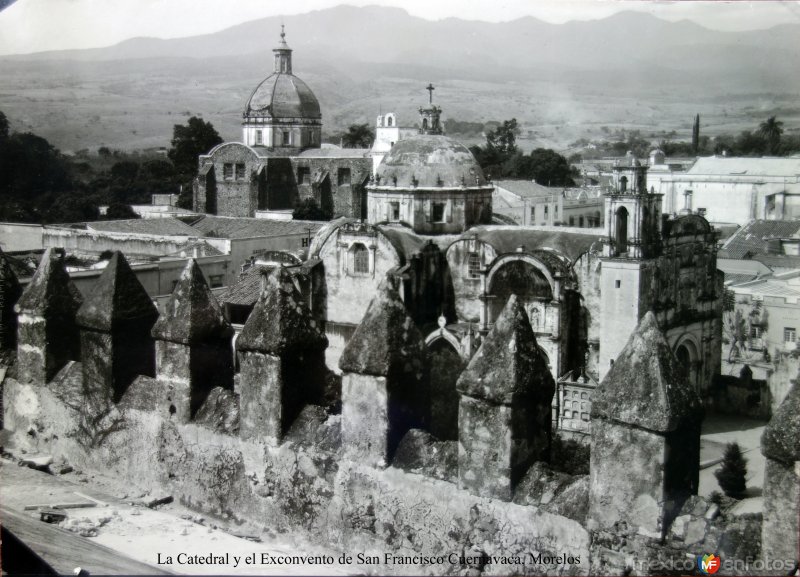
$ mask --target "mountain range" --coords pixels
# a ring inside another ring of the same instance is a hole
[[[105,145],[124,149],[168,145],[173,125],[188,114],[200,114],[211,120],[226,139],[237,139],[240,114],[250,90],[271,71],[271,50],[277,43],[281,23],[285,23],[288,43],[294,50],[294,72],[310,85],[321,102],[326,131],[334,132],[356,122],[372,122],[377,111],[392,109],[409,125],[416,121],[415,108],[428,98],[423,86],[431,81],[438,87],[434,95],[450,117],[478,122],[517,117],[534,145],[566,146],[570,138],[598,134],[603,126],[633,128],[648,132],[688,130],[695,112],[700,112],[710,132],[734,131],[769,114],[779,114],[787,127],[800,126],[800,108],[795,97],[800,90],[800,24],[785,24],[770,29],[735,33],[710,30],[688,21],[668,22],[642,12],[622,12],[605,19],[552,24],[530,17],[499,23],[448,19],[428,22],[397,8],[340,6],[293,16],[261,18],[214,33],[178,39],[134,38],[109,47],[0,57],[0,105],[15,129],[37,131],[68,151]]]

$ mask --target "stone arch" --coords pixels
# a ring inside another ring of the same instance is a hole
[[[531,255],[523,253],[513,253],[500,256],[491,265],[487,274],[486,287],[491,294],[493,290],[493,283],[498,272],[505,266],[512,262],[523,262],[528,264],[539,271],[547,281],[550,287],[551,295],[555,292],[555,283],[552,275],[548,267],[538,259]]]
[[[430,361],[430,433],[442,440],[458,440],[458,416],[460,396],[456,388],[456,382],[466,366],[468,360],[462,357],[460,344],[454,335],[448,331],[443,330],[430,335],[426,340]]]
[[[513,253],[502,256],[495,260],[487,276],[486,286],[487,294],[492,296],[487,312],[490,322],[497,318],[511,295],[515,294],[527,308],[528,303],[537,302],[549,302],[553,300],[555,293],[555,283],[549,268],[541,261],[530,254],[520,253]]]
[[[684,372],[685,376],[690,384],[697,390],[699,383],[699,374],[701,357],[700,352],[701,350],[694,338],[690,335],[686,335],[679,339],[675,347],[674,352],[678,365]]]

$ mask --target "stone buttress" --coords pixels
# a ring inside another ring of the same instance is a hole
[[[662,538],[686,498],[697,493],[699,474],[700,430],[703,415],[701,401],[682,372],[652,312],[647,312],[596,391],[592,407],[592,433],[590,475],[590,506],[589,517],[594,528],[612,528],[616,522],[624,522],[642,534],[654,538]]]
[[[161,315],[152,330],[152,335],[156,340],[156,374],[161,392],[166,395],[169,410],[179,422],[189,422],[206,399],[212,388],[219,387],[229,390],[233,390],[233,359],[232,340],[233,330],[223,315],[222,309],[213,295],[199,266],[194,259],[190,259]]]
[[[482,344],[457,382],[457,389],[460,394],[458,468],[459,487],[479,496],[511,500],[516,485],[534,460],[548,460],[551,438],[551,402],[555,389],[554,380],[539,349],[526,312],[514,294],[510,296],[504,309]]]
[[[293,280],[292,275],[282,267],[278,267],[267,276],[260,296],[236,342],[240,365],[240,435],[243,439],[262,440],[275,444],[280,441],[304,406],[308,404],[323,405],[326,369],[324,355],[328,342],[320,325],[312,316]]]
[[[83,384],[87,399],[103,402],[108,400],[119,401],[129,385],[138,375],[155,376],[154,347],[150,332],[158,316],[158,311],[121,252],[116,251],[75,317],[80,330],[81,357],[83,368]]]
[[[342,386],[342,439],[344,458],[373,467],[383,467],[389,464],[401,439],[410,429],[426,427],[429,416],[428,362],[424,339],[408,314],[404,304],[388,279],[384,279],[358,327],[344,349],[338,366],[343,371]]]
[[[47,383],[69,361],[79,358],[79,343],[78,332],[75,322],[76,314],[82,302],[82,297],[70,279],[64,265],[64,253],[63,249],[49,248],[45,252],[33,278],[15,306],[18,316],[17,364],[19,382]]]
[[[8,262],[4,253],[0,249],[0,351],[12,350],[17,348],[17,315],[14,308],[22,293],[22,289],[16,276]]]
[[[765,429],[761,441],[761,451],[766,458],[766,462],[763,497],[764,503],[762,534],[762,557],[765,561],[792,560],[796,570],[800,555],[800,526],[798,520],[800,516],[800,379],[792,387]],[[779,574],[791,574],[788,566]]]

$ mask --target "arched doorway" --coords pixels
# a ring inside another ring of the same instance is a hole
[[[698,385],[698,374],[699,369],[698,365],[699,355],[696,346],[692,341],[687,339],[681,342],[681,344],[676,348],[675,353],[679,368],[683,373],[690,385],[696,389]]]
[[[466,365],[459,353],[447,339],[439,338],[429,344],[429,352],[431,365],[430,376],[430,433],[434,435],[441,440],[458,440],[458,418],[459,396],[456,390],[456,382]]]

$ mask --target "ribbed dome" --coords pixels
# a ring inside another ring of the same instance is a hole
[[[320,119],[321,115],[319,102],[309,87],[300,79],[292,74],[284,73],[273,73],[257,86],[248,100],[245,111],[245,117],[297,118]]]
[[[475,157],[464,145],[443,135],[420,135],[398,141],[384,158],[377,170],[378,186],[393,186],[396,177],[396,186],[401,187],[433,188],[442,187],[469,187],[486,186],[486,179]]]

